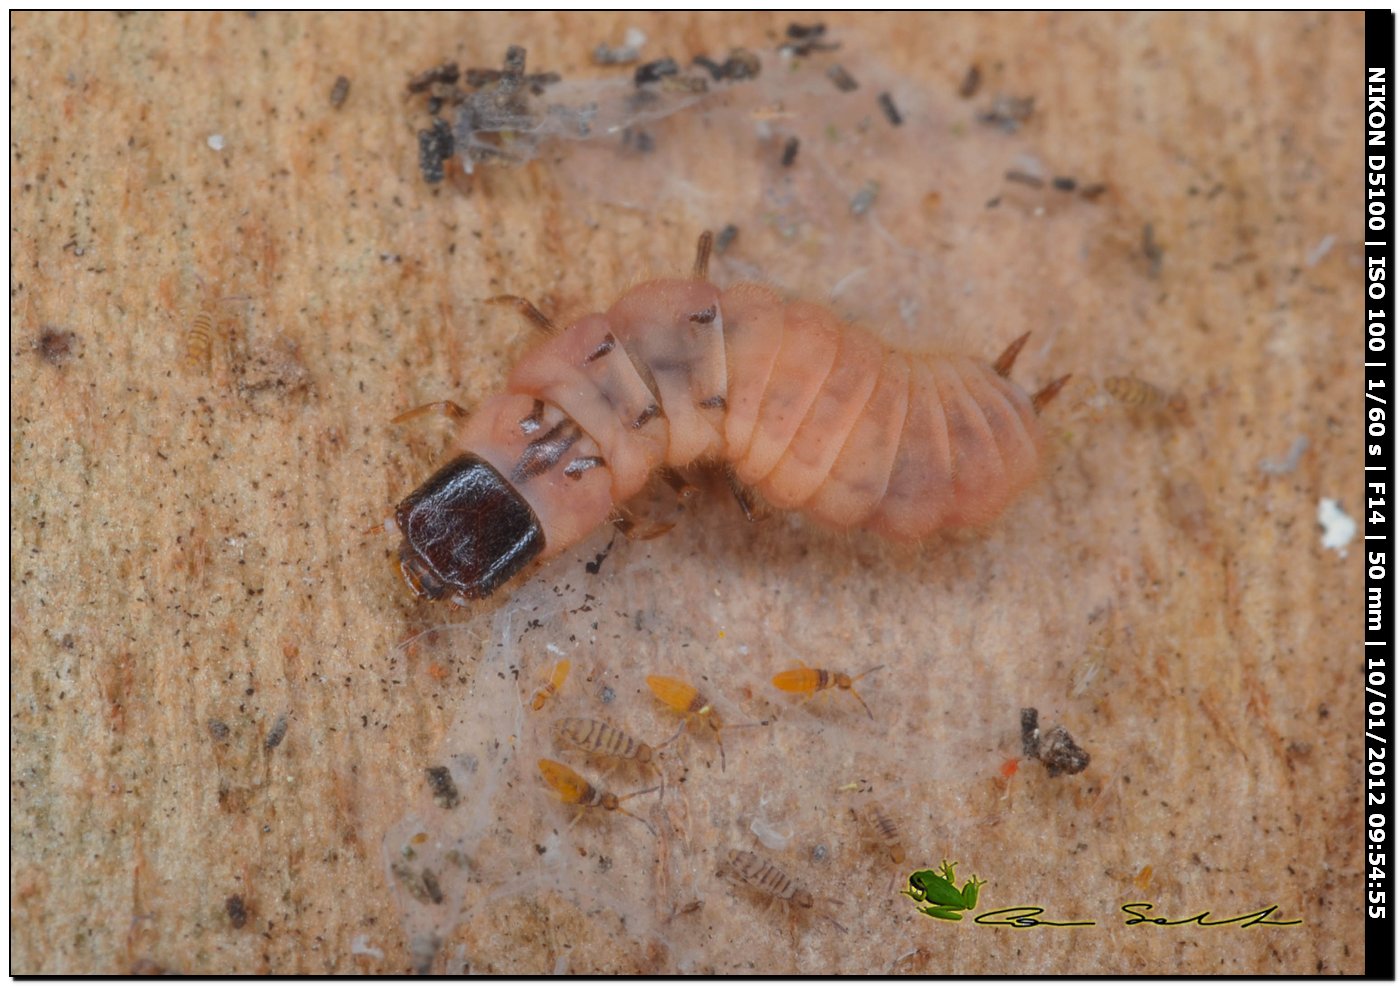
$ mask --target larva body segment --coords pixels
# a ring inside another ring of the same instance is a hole
[[[405,578],[420,596],[483,599],[535,558],[551,558],[584,538],[644,486],[654,469],[714,459],[730,462],[737,478],[779,508],[800,510],[827,526],[865,528],[895,540],[914,541],[947,526],[981,525],[995,518],[1040,470],[1042,435],[1035,411],[1058,385],[1031,398],[1005,377],[1021,339],[993,366],[964,356],[900,354],[819,304],[787,301],[767,287],[743,283],[721,291],[703,277],[709,239],[703,237],[694,278],[653,280],[629,290],[606,312],[586,316],[546,340],[515,367],[502,394],[485,402],[461,425],[455,444],[463,453],[399,505],[394,521],[405,539],[399,555]]]

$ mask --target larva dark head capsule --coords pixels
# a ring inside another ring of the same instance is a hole
[[[417,595],[436,600],[455,593],[469,599],[483,599],[527,565],[543,550],[545,542],[542,527],[533,510],[511,483],[484,459],[469,453],[451,460],[397,506],[394,519],[403,539],[399,552],[400,568],[408,585]]]

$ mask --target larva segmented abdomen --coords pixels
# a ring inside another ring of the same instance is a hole
[[[963,356],[898,353],[821,305],[786,301],[769,288],[743,283],[722,292],[702,277],[650,281],[628,291],[605,313],[585,316],[526,356],[511,373],[505,393],[484,403],[463,425],[457,440],[463,452],[399,505],[395,520],[405,539],[399,558],[410,587],[433,598],[483,598],[535,558],[553,556],[581,540],[642,488],[659,465],[684,466],[703,459],[730,461],[738,478],[779,508],[794,509],[830,526],[866,528],[893,539],[916,540],[944,527],[988,523],[1036,476],[1041,458],[1041,433],[1032,399],[1003,375],[1020,345],[1015,343],[994,367]]]
[[[769,292],[744,286],[722,295],[722,310],[737,309],[742,317],[728,320],[733,398],[726,426],[727,452],[741,481],[754,486],[775,507],[800,510],[819,521],[838,527],[864,527],[895,539],[914,540],[947,526],[982,524],[993,519],[1038,472],[1040,429],[1028,396],[986,364],[961,356],[916,356],[890,350],[861,328],[841,324],[827,308],[804,303],[784,304]]]

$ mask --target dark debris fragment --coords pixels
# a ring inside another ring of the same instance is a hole
[[[639,88],[646,85],[660,81],[663,77],[679,75],[679,66],[673,58],[667,57],[640,65],[634,72],[634,83]]]
[[[242,929],[246,924],[248,916],[246,905],[241,895],[235,894],[225,898],[225,909],[233,928]]]
[[[1064,774],[1076,774],[1085,770],[1091,760],[1089,754],[1077,745],[1064,726],[1056,726],[1046,735],[1041,745],[1040,760],[1045,765],[1048,776],[1055,777]]]
[[[896,106],[890,93],[888,92],[881,92],[878,98],[878,101],[882,111],[889,122],[894,126],[900,126],[903,122],[903,118],[900,112]]]
[[[443,181],[445,174],[444,166],[446,161],[452,157],[454,152],[454,139],[451,127],[443,119],[434,119],[431,129],[418,131],[419,153],[419,164],[425,181],[432,185]]]
[[[1040,748],[1040,733],[1038,723],[1038,708],[1022,708],[1020,713],[1021,725],[1022,757],[1029,759],[1038,759]]]
[[[336,79],[331,90],[329,99],[332,108],[339,109],[346,101],[350,87],[350,81],[345,75],[340,75]]]
[[[972,98],[980,88],[982,77],[981,70],[978,64],[973,63],[968,69],[958,89],[959,96],[964,99]]]
[[[420,73],[410,80],[407,88],[410,93],[419,93],[427,90],[435,83],[445,83],[449,85],[454,85],[462,75],[456,62],[449,61]]]
[[[989,110],[978,115],[979,121],[992,126],[997,126],[1007,133],[1015,133],[1034,113],[1035,97],[1015,97],[1002,94],[997,96]]]
[[[715,254],[719,255],[723,255],[730,247],[739,234],[739,228],[733,224],[727,224],[719,233],[715,241],[714,250]]]
[[[704,55],[695,56],[692,60],[692,65],[704,69],[714,82],[729,81],[740,81],[758,77],[761,73],[761,62],[757,55],[745,48],[733,48],[730,52],[725,61],[720,63]]]
[[[426,774],[431,792],[436,803],[441,807],[448,810],[455,808],[460,802],[460,796],[449,769],[445,765],[426,768]]]
[[[286,736],[289,724],[288,718],[285,714],[278,716],[265,740],[265,749],[271,751],[277,748]]]
[[[72,360],[78,339],[75,333],[50,326],[43,326],[35,343],[35,349],[45,361],[55,366],[61,366]]]
[[[391,871],[413,898],[421,903],[441,904],[444,899],[437,876],[432,870],[426,867],[415,869],[402,859],[392,864]]]
[[[1065,726],[1056,726],[1042,737],[1038,725],[1038,710],[1034,708],[1022,708],[1021,717],[1022,756],[1027,759],[1039,759],[1046,768],[1049,777],[1081,773],[1090,763],[1090,755],[1077,745]]]
[[[720,78],[729,81],[740,81],[758,77],[761,72],[761,63],[757,55],[745,48],[733,48],[724,62],[720,67],[721,73]]]
[[[790,167],[795,163],[800,146],[800,141],[798,137],[792,135],[785,143],[780,164],[784,167]]]
[[[706,56],[702,55],[697,55],[692,60],[692,65],[702,68],[709,73],[712,79],[719,82],[723,77],[723,66]]]
[[[827,26],[821,22],[811,24],[790,23],[785,30],[786,39],[778,50],[800,57],[808,56],[814,52],[835,50],[840,47],[840,43],[825,40]]]
[[[1142,232],[1142,252],[1148,263],[1148,271],[1149,277],[1156,278],[1160,275],[1164,256],[1164,248],[1156,241],[1154,226],[1151,222],[1144,224]]]
[[[849,92],[858,88],[858,83],[842,65],[834,64],[827,69],[826,74],[840,92]]]

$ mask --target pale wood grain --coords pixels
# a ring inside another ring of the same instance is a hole
[[[636,256],[685,259],[689,217],[617,216],[607,231],[590,230],[546,165],[493,175],[466,201],[421,183],[404,80],[446,56],[490,66],[512,40],[528,45],[533,65],[586,75],[592,45],[642,23],[659,54],[771,46],[786,17],[664,15],[300,16],[19,14],[12,21],[12,919],[12,972],[394,972],[410,965],[381,852],[380,803],[422,787],[422,771],[453,713],[457,680],[385,655],[430,616],[407,601],[382,541],[360,534],[421,478],[440,450],[433,433],[390,430],[388,418],[421,400],[489,394],[524,344],[512,319],[481,317],[480,297],[536,289],[562,310],[601,303],[636,273]],[[1035,15],[831,18],[923,86],[955,89],[971,61],[1000,66],[1009,88],[1036,95],[1038,144],[1080,174],[1102,175],[1112,186],[1089,254],[1064,257],[1050,225],[1025,224],[1017,248],[1023,284],[995,315],[999,343],[1048,318],[1060,326],[1048,368],[1141,375],[1189,392],[1191,423],[1165,430],[1117,415],[1074,425],[1045,484],[1012,527],[983,550],[918,562],[814,532],[679,533],[671,556],[679,596],[706,590],[685,560],[703,550],[736,552],[753,572],[793,572],[783,596],[735,604],[730,624],[800,625],[824,585],[870,585],[825,663],[841,668],[862,622],[916,647],[920,614],[975,578],[989,607],[967,644],[1006,653],[1006,678],[969,687],[967,715],[1003,719],[1014,737],[1017,675],[1063,683],[1101,628],[1083,619],[1101,600],[1117,605],[1101,683],[1070,711],[1097,765],[1074,784],[1031,784],[1024,765],[1014,821],[969,834],[955,851],[1007,861],[994,879],[1034,897],[1073,879],[1087,901],[1119,900],[1148,861],[1155,895],[1186,911],[1279,905],[1303,927],[1246,931],[1119,928],[1040,936],[902,923],[885,939],[823,942],[825,968],[874,971],[919,945],[903,972],[1359,972],[1362,967],[1359,633],[1360,566],[1320,547],[1312,513],[1323,495],[1357,512],[1360,15]],[[183,331],[202,306],[230,340],[203,374],[181,363]],[[571,969],[647,967],[657,957],[588,943],[585,928]],[[1312,442],[1295,473],[1271,478],[1256,463],[1283,454],[1298,434]],[[76,334],[72,359],[55,365],[34,348],[46,327]],[[955,256],[964,277],[1006,263],[1005,253]],[[754,916],[718,895],[704,916],[720,925]],[[959,688],[949,657],[928,667],[929,687]],[[1160,271],[1141,252],[1146,222],[1163,250]],[[994,776],[958,804],[994,806]],[[353,81],[342,110],[327,101],[339,74]],[[231,927],[226,898],[246,901],[247,925]],[[783,942],[758,967],[790,968]],[[1312,267],[1305,260],[1327,235],[1337,246]],[[350,955],[362,933],[385,958]],[[264,744],[280,716],[290,723],[275,751]]]

